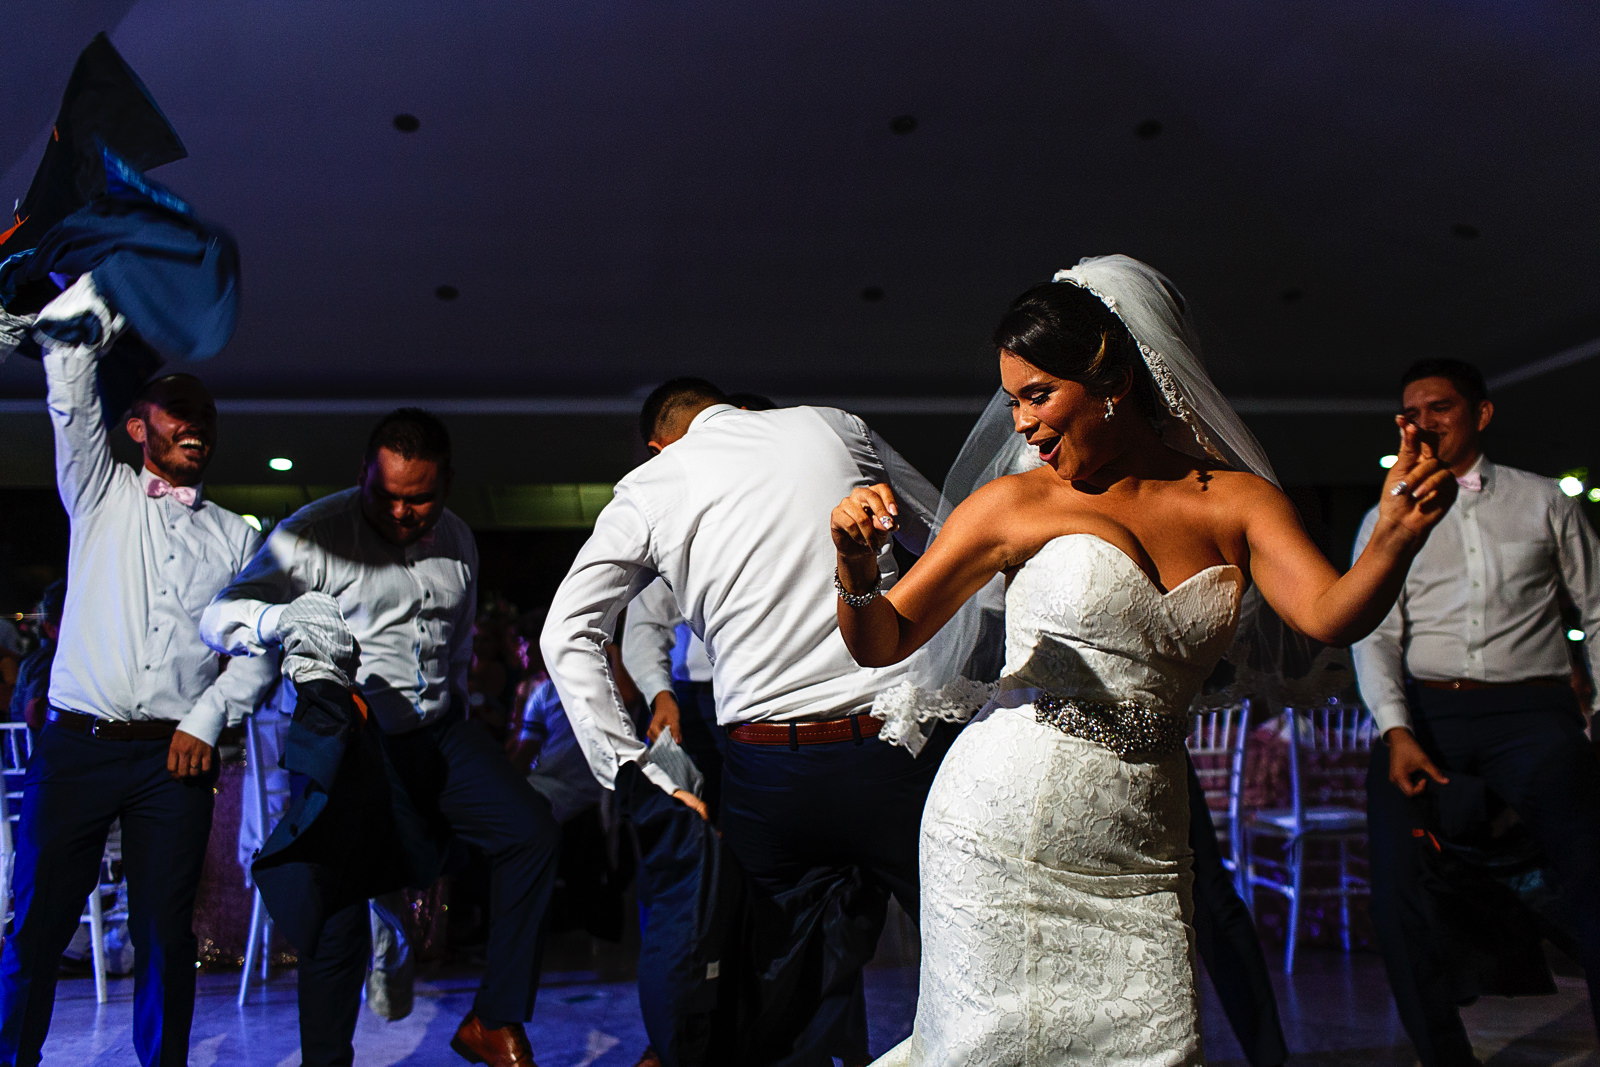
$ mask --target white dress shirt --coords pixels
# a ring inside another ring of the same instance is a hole
[[[602,651],[624,606],[659,575],[672,590],[678,611],[703,643],[712,664],[720,723],[821,721],[869,711],[875,693],[898,678],[905,668],[863,669],[853,661],[836,627],[835,552],[829,532],[829,513],[852,488],[888,482],[898,496],[902,542],[920,552],[938,499],[937,491],[856,417],[833,408],[798,407],[757,412],[717,404],[696,415],[684,436],[623,479],[555,596],[540,640],[545,662],[596,777],[609,788],[621,763],[643,755]],[[893,554],[885,547],[880,567],[887,585],[896,575]],[[646,764],[643,772],[669,793],[674,787],[659,769]]]
[[[115,721],[176,719],[180,730],[212,745],[225,723],[249,713],[276,676],[276,662],[233,660],[226,671],[200,637],[196,624],[205,605],[241,568],[260,544],[260,535],[239,516],[198,496],[191,507],[169,495],[157,498],[146,493],[151,475],[115,461],[109,451],[96,384],[96,360],[82,350],[47,350],[43,360],[48,384],[48,407],[54,430],[58,489],[70,521],[68,591],[49,693],[51,706]]]
[[[662,692],[673,692],[673,681],[708,682],[712,680],[712,667],[703,644],[678,614],[671,589],[660,579],[645,588],[628,606],[621,649],[623,666],[649,704]]]
[[[360,663],[356,680],[381,727],[388,733],[405,732],[465,707],[475,618],[478,559],[474,536],[464,522],[447,510],[432,531],[419,542],[402,548],[383,539],[362,514],[359,489],[351,488],[314,501],[280,523],[237,579],[219,593],[201,617],[201,634],[212,647],[233,654],[258,655],[278,643],[277,622],[283,606],[305,592],[318,591],[333,596],[357,641]]]
[[[1434,681],[1465,680],[1500,683],[1569,675],[1570,668],[1557,594],[1563,589],[1580,610],[1590,668],[1600,679],[1600,542],[1575,500],[1562,494],[1553,480],[1481,459],[1473,467],[1483,480],[1481,492],[1460,491],[1455,506],[1439,523],[1412,564],[1398,602],[1375,632],[1353,646],[1358,685],[1380,731],[1412,724],[1403,689],[1405,676]],[[1378,511],[1368,512],[1353,551],[1358,557],[1373,533]]]

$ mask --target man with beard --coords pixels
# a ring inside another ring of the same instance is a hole
[[[472,1007],[451,1044],[466,1059],[496,1067],[533,1067],[523,1023],[531,1017],[537,986],[541,932],[554,879],[559,830],[548,802],[530,786],[483,727],[466,716],[478,573],[476,542],[467,524],[444,507],[453,477],[449,432],[437,417],[418,408],[402,408],[381,419],[369,439],[359,485],[313,502],[278,525],[258,555],[204,613],[200,629],[212,647],[230,654],[258,654],[293,640],[303,607],[320,602],[326,628],[354,637],[359,659],[354,682],[378,726],[392,785],[428,826],[438,824],[487,853],[492,877],[487,969]],[[371,945],[367,902],[363,899],[333,909],[301,952],[298,979],[302,1061],[308,1067],[348,1064]],[[408,852],[425,828],[412,821],[397,829]],[[365,798],[372,809],[395,805],[387,794]]]
[[[125,429],[143,451],[139,471],[112,459],[96,388],[97,359],[123,326],[86,275],[42,311],[33,329],[45,350],[49,413],[55,429],[58,489],[70,521],[69,582],[44,724],[28,767],[17,837],[14,926],[0,959],[0,1064],[37,1065],[52,1014],[57,968],[90,893],[96,890],[108,828],[120,818],[135,958],[134,1048],[145,1067],[186,1064],[195,987],[196,946],[191,917],[212,821],[217,735],[227,719],[250,712],[275,673],[272,660],[233,662],[225,672],[196,632],[199,613],[255,552],[261,537],[242,518],[204,499],[199,486],[217,441],[216,406],[203,384],[190,375],[170,375],[146,383],[134,401]]]

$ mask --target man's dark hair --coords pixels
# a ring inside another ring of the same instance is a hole
[[[687,408],[703,406],[707,403],[726,403],[728,399],[721,389],[705,379],[694,377],[680,377],[668,381],[651,392],[644,402],[640,415],[640,433],[647,444],[655,438],[659,429],[670,424]]]
[[[141,386],[129,406],[129,416],[148,421],[148,409],[157,403],[157,398],[170,386],[180,381],[190,382],[204,390],[205,386],[196,375],[184,373],[172,373],[150,379]]]
[[[387,449],[408,460],[423,460],[437,463],[441,471],[452,470],[452,453],[450,436],[443,422],[431,412],[415,407],[404,407],[396,410],[383,417],[374,428],[369,438],[365,455],[365,463],[370,466],[375,460],[379,449]]]
[[[1449,358],[1431,358],[1414,362],[1401,377],[1401,390],[1414,382],[1426,378],[1441,377],[1450,381],[1471,407],[1475,408],[1488,398],[1488,389],[1482,373],[1476,366],[1461,360]]]
[[[727,395],[727,402],[735,406],[752,411],[765,411],[774,409],[777,405],[769,398],[761,394],[750,392],[736,392]]]

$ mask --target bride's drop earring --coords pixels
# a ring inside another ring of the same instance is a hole
[[[1115,402],[1113,398],[1107,397],[1105,402],[1106,408],[1104,419],[1109,422],[1115,416]]]

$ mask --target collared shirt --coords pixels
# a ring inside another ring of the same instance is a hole
[[[673,681],[710,682],[713,670],[703,644],[678,614],[671,589],[660,579],[645,588],[629,605],[620,649],[624,667],[649,704],[663,691],[672,692]]]
[[[196,623],[205,604],[236,574],[260,544],[260,534],[237,515],[200,497],[189,507],[170,496],[155,499],[146,494],[146,475],[112,459],[102,420],[94,359],[76,350],[47,350],[44,361],[48,385],[48,407],[54,430],[58,488],[70,521],[69,579],[58,649],[51,673],[49,700],[54,707],[117,721],[168,719],[199,740],[212,744],[225,723],[250,712],[277,672],[275,662],[232,661],[226,671],[200,638]]]
[[[257,655],[277,643],[276,623],[282,607],[305,592],[318,591],[333,596],[358,643],[360,663],[356,679],[381,727],[388,733],[406,732],[466,706],[476,604],[478,561],[475,539],[465,522],[447,510],[432,531],[419,542],[402,548],[383,539],[362,514],[359,490],[353,487],[312,502],[279,524],[241,574],[204,610],[200,630],[211,647],[234,654]]]
[[[1414,560],[1397,603],[1377,629],[1353,647],[1358,685],[1381,731],[1412,723],[1403,690],[1406,673],[1420,680],[1506,682],[1568,675],[1571,669],[1557,595],[1564,590],[1580,611],[1590,669],[1600,678],[1600,542],[1575,500],[1562,494],[1554,481],[1480,458],[1473,468],[1483,479],[1481,492],[1462,492]],[[1375,529],[1378,513],[1375,507],[1367,516],[1354,544],[1358,557]]]
[[[603,649],[625,605],[659,575],[672,590],[678,611],[703,642],[712,664],[720,724],[825,720],[868,711],[877,692],[903,674],[903,666],[870,670],[855,665],[836,627],[835,552],[827,516],[852,488],[888,482],[900,500],[901,540],[920,552],[939,494],[856,416],[831,408],[799,407],[757,412],[716,404],[697,415],[684,436],[621,480],[551,604],[541,641],[546,664],[595,775],[609,788],[621,763],[644,754],[606,665]],[[893,554],[885,547],[880,566],[886,585],[896,576]],[[670,779],[647,763],[644,772],[670,793]]]

